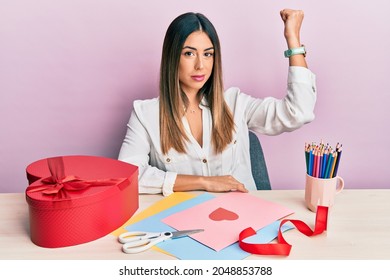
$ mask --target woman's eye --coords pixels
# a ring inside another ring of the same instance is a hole
[[[187,56],[191,56],[195,55],[191,52],[188,51],[183,53],[185,54],[183,55]]]
[[[213,53],[205,53],[205,56],[207,57],[211,57],[215,54]]]

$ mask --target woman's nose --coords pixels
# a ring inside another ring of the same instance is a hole
[[[203,62],[202,57],[197,57],[196,63],[195,65],[195,69],[198,70],[203,68],[204,66]]]

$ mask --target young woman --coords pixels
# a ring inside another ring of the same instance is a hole
[[[288,48],[284,55],[289,59],[288,88],[286,98],[280,100],[270,97],[262,99],[254,98],[241,92],[238,88],[230,88],[225,91],[222,83],[221,50],[217,33],[213,25],[204,15],[197,13],[187,13],[179,16],[169,26],[164,39],[161,62],[159,98],[134,102],[133,111],[128,124],[126,134],[119,155],[120,160],[139,166],[139,193],[160,193],[168,195],[175,191],[205,190],[211,192],[242,191],[257,190],[251,172],[248,130],[269,135],[274,135],[293,130],[314,119],[314,108],[316,100],[315,75],[307,68],[304,48],[301,44],[299,35],[303,16],[303,11],[285,9],[280,12],[285,27],[284,34]]]

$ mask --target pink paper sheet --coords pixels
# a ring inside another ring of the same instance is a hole
[[[293,211],[279,204],[265,200],[247,193],[235,192],[221,195],[215,198],[193,207],[174,214],[165,218],[161,221],[178,230],[195,229],[204,229],[204,231],[196,234],[191,235],[192,238],[217,251],[218,251],[238,241],[238,237],[240,232],[247,227],[251,227],[257,231],[263,227],[284,217],[293,213]]]

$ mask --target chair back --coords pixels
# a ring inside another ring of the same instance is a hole
[[[268,172],[262,147],[259,139],[255,133],[249,130],[250,152],[250,156],[252,173],[256,186],[257,190],[271,190],[271,186],[268,174]]]

